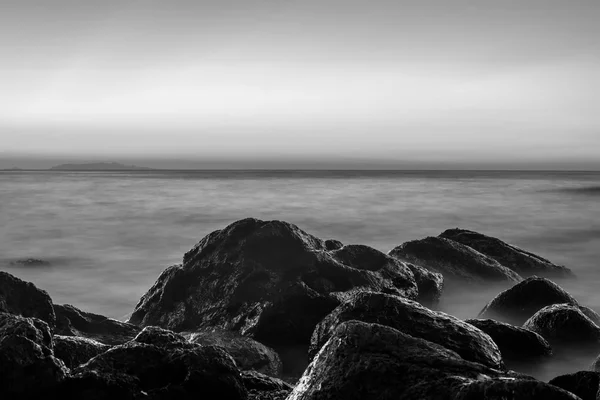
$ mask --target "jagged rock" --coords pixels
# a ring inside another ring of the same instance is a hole
[[[520,327],[516,327],[508,324],[488,319],[470,319],[465,321],[489,335],[499,348],[504,360],[508,359],[518,361],[523,361],[551,356],[552,350],[549,344],[543,337],[536,333]]]
[[[439,301],[443,291],[444,281],[442,274],[430,271],[425,268],[409,263],[405,263],[413,273],[417,284],[419,294],[417,300],[422,304],[427,306],[432,305],[436,305]]]
[[[518,375],[489,368],[481,364],[464,360],[456,353],[432,342],[410,336],[390,327],[356,321],[347,321],[338,326],[333,334],[315,357],[287,400],[372,400],[412,400],[433,399],[454,400],[491,399],[574,400],[578,398],[559,388]]]
[[[115,345],[124,343],[134,338],[141,329],[137,326],[119,321],[103,316],[83,311],[71,305],[66,304],[64,305],[54,305],[54,310],[56,314],[56,334],[67,336],[73,336],[89,338],[105,344]]]
[[[56,319],[51,299],[47,292],[37,288],[33,283],[23,281],[6,272],[0,271],[0,312],[4,312],[22,316],[38,318],[46,322],[49,326],[51,330],[55,328]]]
[[[554,346],[561,346],[587,348],[600,349],[600,328],[577,307],[569,304],[554,304],[543,308],[537,312],[529,319],[524,323],[523,328],[528,329],[539,334],[547,340]]]
[[[243,371],[241,375],[243,383],[249,394],[249,400],[284,400],[289,395],[293,388],[293,386],[279,379],[275,378],[253,371]]]
[[[309,356],[314,357],[321,348],[331,337],[339,325],[346,321],[357,320],[389,326],[414,337],[424,339],[442,346],[459,354],[463,359],[480,363],[491,367],[500,369],[504,368],[500,351],[491,338],[486,334],[472,325],[444,313],[430,310],[413,301],[399,297],[378,293],[363,292],[357,294],[347,302],[340,305],[327,316],[316,328],[312,337]]]
[[[600,386],[600,373],[591,371],[582,371],[571,374],[562,375],[554,378],[547,383],[559,387],[572,393],[578,396],[583,400],[600,400],[600,394],[599,390]]]
[[[21,259],[15,260],[10,262],[10,265],[17,266],[30,267],[49,266],[50,262],[44,260],[32,258],[28,258],[26,259]]]
[[[43,321],[36,318],[27,318],[7,313],[0,313],[0,382],[0,399],[21,399],[38,398],[44,394],[45,390],[54,386],[64,379],[69,371],[62,362],[53,356],[52,349],[52,339],[49,326]]]
[[[417,284],[410,269],[395,259],[367,246],[351,245],[329,251],[323,241],[301,230],[296,226],[282,221],[265,221],[249,218],[234,223],[221,230],[214,231],[201,240],[195,247],[184,255],[183,264],[167,268],[152,287],[141,299],[129,321],[140,326],[157,325],[176,331],[198,331],[214,328],[236,331],[270,346],[308,344],[313,330],[317,323],[340,303],[338,294],[358,288],[387,292],[415,299],[418,294]]]
[[[566,303],[576,305],[579,303],[568,293],[553,282],[547,279],[533,276],[500,293],[483,308],[478,317],[483,319],[488,318],[510,323],[514,325],[520,325],[542,308],[549,305]]]
[[[179,399],[216,398],[226,400],[247,399],[247,391],[243,384],[240,372],[232,358],[222,349],[212,346],[201,346],[188,343],[177,347],[176,343],[163,347],[131,341],[125,344],[116,346],[92,359],[87,363],[74,370],[75,374],[96,373],[99,379],[98,385],[113,386],[105,381],[123,381],[124,375],[135,379],[129,381],[138,389],[144,392],[152,399],[175,398]]]
[[[492,258],[502,265],[514,271],[523,277],[535,276],[562,277],[572,277],[573,274],[571,270],[563,266],[557,265],[548,260],[512,245],[506,243],[499,239],[475,232],[456,228],[444,231],[439,237],[446,238],[470,247],[483,254]]]
[[[443,275],[445,281],[449,283],[459,283],[502,282],[511,283],[518,282],[522,279],[517,273],[502,265],[495,260],[465,245],[445,238],[435,237],[428,237],[423,239],[406,242],[391,250],[388,254],[403,261],[416,264]]]
[[[278,376],[282,373],[282,363],[279,356],[276,351],[250,338],[241,336],[232,332],[222,331],[211,331],[209,332],[198,332],[190,335],[190,342],[206,345],[212,345],[221,347],[231,355],[240,369],[245,370],[254,370],[267,375]]]
[[[141,330],[138,335],[132,340],[139,343],[154,345],[160,347],[178,347],[185,346],[188,342],[187,338],[180,334],[155,326],[148,326]]]
[[[109,346],[91,339],[80,337],[70,336],[54,335],[54,352],[55,356],[63,361],[68,368],[73,368],[85,363],[95,356],[104,352],[111,348]]]

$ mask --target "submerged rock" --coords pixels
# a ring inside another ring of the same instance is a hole
[[[0,312],[4,312],[27,317],[33,317],[38,318],[47,323],[51,330],[55,328],[56,318],[51,299],[47,292],[39,289],[32,283],[21,280],[6,272],[0,271]]]
[[[524,323],[523,327],[539,334],[549,341],[553,346],[589,348],[600,350],[600,328],[577,307],[569,304],[554,304],[543,308],[537,312],[529,319]]]
[[[64,305],[54,305],[57,320],[56,333],[65,336],[73,336],[89,338],[105,344],[114,345],[124,343],[134,338],[141,329],[137,326],[119,321],[103,316],[83,311],[71,305],[66,304]]]
[[[449,239],[437,237],[428,237],[423,239],[406,242],[390,251],[389,255],[404,261],[417,264],[435,272],[441,273],[447,282],[467,282],[471,283],[482,282],[504,282],[511,283],[518,282],[522,279],[517,273],[502,265],[495,260],[467,246]]]
[[[32,258],[28,258],[26,259],[21,259],[15,260],[10,262],[10,265],[17,266],[30,267],[49,266],[50,262],[44,260]]]
[[[282,363],[279,356],[276,351],[250,338],[241,336],[232,332],[224,331],[194,332],[190,336],[190,342],[206,345],[213,345],[223,348],[227,353],[231,355],[239,368],[246,371],[251,370],[257,371],[272,376],[279,376],[282,371]]]
[[[559,387],[572,393],[578,396],[583,400],[596,400],[600,399],[600,394],[599,390],[600,386],[600,373],[591,371],[581,371],[571,374],[562,375],[554,378],[547,383]]]
[[[483,308],[478,317],[483,319],[488,318],[506,322],[516,325],[520,325],[542,308],[549,305],[566,303],[574,305],[578,304],[576,300],[568,293],[553,282],[547,279],[533,276],[500,293]]]
[[[235,331],[269,345],[285,345],[308,344],[315,325],[339,304],[343,293],[361,288],[386,292],[414,299],[418,294],[417,284],[410,268],[397,260],[367,246],[350,245],[329,251],[325,242],[301,230],[296,226],[282,221],[264,221],[248,218],[211,233],[204,238],[191,250],[184,255],[183,264],[167,268],[152,287],[140,300],[129,321],[139,326],[156,325],[176,331],[192,331],[216,328]]]
[[[356,294],[347,302],[340,305],[317,326],[312,337],[309,355],[313,358],[334,333],[339,325],[347,321],[356,320],[384,325],[394,328],[406,334],[435,343],[455,352],[464,359],[480,363],[498,369],[504,368],[500,351],[491,338],[486,334],[472,325],[444,313],[430,310],[413,301],[399,297],[378,293],[365,292]]]
[[[489,319],[470,319],[465,321],[489,335],[499,348],[504,360],[526,361],[551,356],[552,350],[549,344],[543,337],[536,333],[529,330]]]
[[[563,266],[557,265],[548,260],[502,241],[502,240],[472,231],[455,228],[444,231],[439,237],[446,238],[470,247],[483,254],[492,258],[502,265],[514,271],[523,277],[527,277],[535,275],[539,276],[556,277],[572,277],[573,274],[571,270]]]
[[[360,400],[395,400],[399,399],[408,400],[437,399],[449,400],[460,399],[494,399],[573,400],[578,398],[559,388],[522,376],[496,370],[477,363],[464,360],[456,353],[432,342],[410,336],[390,327],[356,321],[348,321],[339,325],[311,363],[287,400]]]
[[[68,368],[73,368],[85,363],[95,356],[109,350],[111,346],[86,338],[81,337],[54,335],[54,352],[55,356],[63,361]]]

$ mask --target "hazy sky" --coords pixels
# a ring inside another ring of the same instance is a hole
[[[170,167],[196,165],[243,166],[396,165],[475,165],[600,167],[600,1],[556,0],[448,0],[374,1],[290,0],[236,1],[16,0],[0,2],[0,167],[12,166],[18,158],[93,159],[125,161],[160,159]]]

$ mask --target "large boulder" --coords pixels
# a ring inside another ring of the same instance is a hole
[[[321,348],[330,338],[334,333],[339,325],[350,320],[356,320],[389,326],[409,335],[435,343],[455,352],[465,360],[476,362],[498,369],[504,368],[500,350],[489,336],[472,325],[444,313],[430,310],[413,301],[396,296],[379,293],[365,292],[357,294],[334,310],[316,327],[312,337],[309,355],[313,358]]]
[[[502,241],[502,240],[479,233],[467,230],[455,228],[457,229],[449,229],[440,234],[439,237],[446,238],[470,247],[483,254],[495,260],[502,265],[514,271],[523,277],[527,277],[535,275],[539,276],[556,277],[573,277],[572,271],[564,266],[557,265],[548,260]]]
[[[52,338],[49,326],[43,321],[36,318],[28,318],[6,313],[0,313],[0,382],[0,398],[15,399],[43,398],[45,391],[61,382],[68,375],[68,370],[62,362],[53,356],[52,347]]]
[[[444,280],[442,274],[436,272],[430,271],[425,268],[409,263],[405,263],[410,269],[412,271],[416,281],[418,289],[418,296],[417,301],[424,305],[429,306],[437,305],[441,297],[444,285]]]
[[[142,326],[155,325],[178,331],[193,331],[217,328],[234,331],[271,346],[308,344],[315,325],[339,304],[344,293],[359,288],[386,292],[413,299],[419,295],[413,272],[403,263],[367,246],[349,245],[329,251],[324,241],[301,230],[295,225],[279,221],[265,221],[249,218],[231,224],[206,236],[192,249],[184,255],[182,264],[167,268],[136,306],[129,322]]]
[[[46,322],[49,326],[51,330],[54,329],[56,319],[51,298],[47,292],[39,289],[32,283],[21,280],[6,272],[0,271],[0,312],[4,312],[22,316],[38,318]]]
[[[423,239],[410,241],[402,244],[391,250],[388,254],[403,261],[417,264],[428,269],[442,274],[447,282],[451,284],[460,283],[502,282],[509,283],[518,283],[522,279],[517,273],[499,263],[495,260],[467,246],[449,239],[437,237],[428,237]]]
[[[558,346],[563,347],[576,348],[600,350],[600,328],[576,306],[568,304],[554,304],[543,308],[537,312],[523,324],[523,328],[530,330],[539,334],[551,343],[555,349]]]
[[[333,334],[315,357],[287,400],[359,400],[398,400],[415,400],[430,399],[451,400],[484,399],[576,400],[575,396],[559,388],[518,375],[500,371],[463,359],[455,352],[423,339],[413,337],[387,326],[356,321],[347,321],[338,326]]]
[[[70,336],[54,335],[54,352],[55,356],[63,361],[68,368],[73,368],[85,363],[95,356],[104,352],[110,349],[110,346],[91,339],[80,337]]]
[[[125,343],[135,337],[140,330],[138,326],[113,319],[104,316],[83,311],[71,305],[66,304],[64,305],[54,305],[54,310],[56,314],[56,334],[67,336],[72,336],[88,338],[105,344],[114,345]]]
[[[529,318],[542,308],[549,305],[566,303],[574,305],[578,304],[574,298],[555,283],[547,279],[534,276],[527,279],[500,293],[483,308],[478,317],[482,319],[493,319],[517,325],[521,325]]]
[[[189,341],[203,345],[214,345],[222,348],[233,357],[238,367],[245,371],[254,370],[272,376],[279,376],[282,372],[282,363],[279,356],[275,350],[260,343],[252,339],[232,332],[219,330],[207,332],[197,332],[189,335]]]
[[[499,348],[504,360],[525,361],[534,360],[552,356],[552,350],[549,344],[543,337],[536,333],[523,328],[496,321],[489,319],[470,319],[465,321],[489,335]]]
[[[554,378],[547,383],[559,387],[572,393],[578,396],[583,400],[600,400],[600,373],[592,371],[580,371],[575,373],[563,375]]]

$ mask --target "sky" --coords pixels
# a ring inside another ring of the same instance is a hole
[[[393,1],[281,0],[168,0],[13,1],[0,2],[0,167],[45,168],[60,162],[113,161],[165,168],[397,168],[600,169],[600,0],[527,0],[397,0]]]

